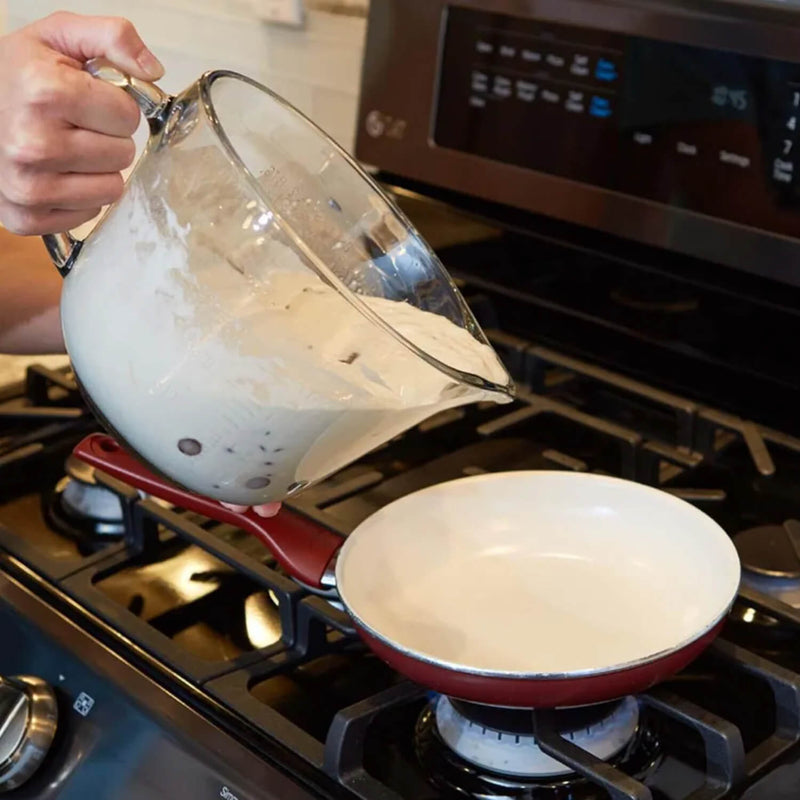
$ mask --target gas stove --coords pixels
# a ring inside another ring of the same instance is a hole
[[[342,788],[359,798],[513,797],[518,798],[602,798],[657,798],[777,797],[769,781],[790,774],[800,782],[800,655],[796,533],[800,496],[786,491],[800,480],[800,440],[489,327],[490,337],[523,387],[514,407],[479,406],[443,413],[295,499],[288,511],[345,534],[382,504],[437,481],[498,469],[597,470],[655,484],[704,508],[733,534],[745,567],[743,587],[722,639],[683,674],[646,694],[592,707],[544,712],[483,707],[430,693],[398,676],[363,648],[336,602],[311,594],[285,576],[262,544],[241,532],[143,496],[101,473],[76,464],[69,450],[94,425],[68,372],[31,367],[25,386],[7,387],[0,412],[3,423],[0,510],[0,546],[3,552],[2,625],[14,643],[0,657],[3,675],[35,674],[57,688],[67,725],[80,743],[102,697],[107,717],[127,696],[129,671],[165,693],[155,708],[163,714],[175,703],[213,721],[217,735],[292,770],[323,796]],[[65,736],[18,795],[39,798],[72,744]],[[236,796],[271,797],[267,788],[239,790],[241,775],[219,772],[217,783]],[[473,308],[492,307],[492,297],[460,277]],[[121,658],[115,670],[93,673],[95,649]],[[174,721],[141,722],[143,739],[152,725],[192,739],[192,728],[173,732]],[[62,655],[48,633],[58,626],[70,651]],[[87,768],[76,758],[66,786]],[[181,768],[192,774],[198,765],[182,755]]]
[[[264,545],[247,534],[141,493],[70,456],[74,444],[98,427],[68,368],[30,367],[24,382],[0,388],[0,710],[0,788],[19,798],[156,798],[428,800],[475,797],[538,800],[786,800],[800,793],[800,426],[796,411],[800,397],[800,220],[793,159],[800,19],[771,5],[714,3],[698,12],[679,2],[463,2],[452,8],[439,0],[372,0],[356,150],[440,255],[520,389],[513,405],[480,404],[441,413],[296,496],[281,513],[347,536],[360,522],[391,501],[438,482],[493,471],[541,469],[604,473],[656,486],[705,510],[731,535],[743,564],[743,581],[721,637],[686,670],[643,694],[593,706],[545,711],[488,707],[436,694],[394,672],[363,646],[333,593],[313,593],[287,576]]]

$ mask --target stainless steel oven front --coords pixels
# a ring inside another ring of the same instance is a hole
[[[361,93],[356,155],[388,175],[593,228],[800,286],[800,8],[782,4],[567,0],[372,0]]]

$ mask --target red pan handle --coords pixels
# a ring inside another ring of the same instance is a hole
[[[343,542],[341,537],[321,526],[283,509],[275,518],[261,518],[252,511],[238,512],[226,508],[216,501],[181,488],[158,477],[145,468],[138,460],[124,450],[115,439],[103,434],[91,434],[82,440],[72,451],[76,458],[140,490],[187,509],[224,523],[232,524],[256,536],[267,546],[281,566],[294,578],[314,588],[322,588],[322,578],[332,558]]]

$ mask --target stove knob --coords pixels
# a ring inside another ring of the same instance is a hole
[[[12,790],[27,781],[38,769],[50,748],[56,732],[58,711],[56,697],[49,685],[36,677],[18,676],[13,678],[0,678],[0,793]]]

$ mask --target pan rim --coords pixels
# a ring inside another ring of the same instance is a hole
[[[393,650],[407,657],[435,668],[464,675],[492,679],[525,680],[565,680],[600,677],[644,667],[681,651],[705,636],[723,620],[735,602],[741,579],[741,567],[733,542],[723,528],[712,518],[691,504],[660,489],[627,479],[591,473],[572,473],[555,470],[518,470],[468,476],[432,485],[404,496],[383,507],[361,523],[351,532],[338,554],[335,571],[337,591],[346,611],[358,626]],[[706,624],[678,643],[639,658],[600,668],[589,668],[560,672],[529,672],[517,670],[486,669],[444,660],[402,645],[383,634],[356,612],[348,601],[342,578],[342,571],[348,552],[357,545],[359,531],[366,524],[386,512],[422,495],[439,493],[445,487],[460,484],[508,480],[508,476],[557,479],[573,482],[591,482],[624,485],[634,491],[658,497],[661,502],[671,502],[702,516],[709,530],[719,534],[721,547],[729,547],[731,573],[729,595],[724,604]]]

